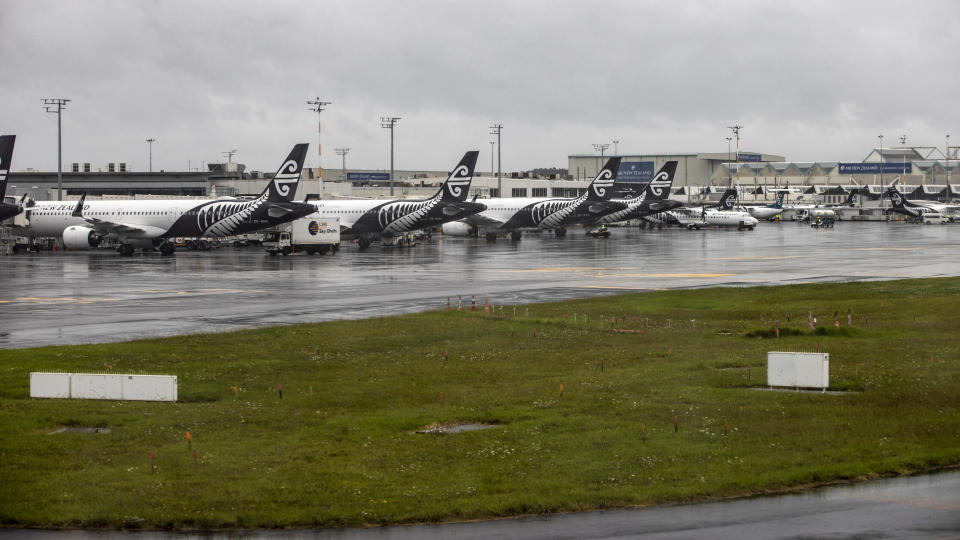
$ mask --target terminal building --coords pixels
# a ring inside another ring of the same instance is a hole
[[[742,203],[773,201],[774,189],[791,188],[795,201],[832,203],[842,201],[846,189],[860,188],[870,201],[878,199],[884,188],[896,179],[907,198],[946,201],[960,198],[960,163],[955,146],[949,148],[949,158],[939,149],[926,147],[872,149],[860,162],[789,162],[781,155],[748,151],[732,153],[623,154],[618,180],[628,194],[633,186],[642,186],[666,160],[679,161],[672,197],[689,203],[716,199],[726,186],[739,185]],[[89,163],[72,163],[62,175],[63,199],[75,199],[85,192],[89,198],[204,197],[254,197],[262,191],[274,173],[250,170],[240,163],[210,163],[205,171],[133,172],[122,162],[92,169]],[[431,196],[449,173],[435,170],[395,170],[392,190],[389,171],[373,169],[325,169],[322,182],[319,169],[305,167],[296,198],[300,200],[317,197],[322,191],[324,198],[386,198],[417,198]],[[578,154],[568,156],[567,174],[536,175],[526,172],[507,172],[499,179],[489,171],[475,173],[470,197],[573,197],[582,193],[608,156]],[[9,173],[7,197],[18,198],[25,194],[36,200],[56,200],[58,183],[57,172],[25,171]]]

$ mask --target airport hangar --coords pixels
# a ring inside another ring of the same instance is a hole
[[[879,199],[884,187],[902,175],[899,185],[908,198],[945,201],[960,198],[960,162],[957,158],[958,147],[949,148],[949,159],[938,149],[930,147],[873,149],[861,162],[788,162],[780,155],[743,151],[736,153],[623,154],[619,181],[645,183],[665,161],[678,160],[673,199],[697,202],[716,199],[726,186],[740,185],[742,202],[773,201],[772,188],[794,187],[799,194],[790,196],[794,202],[840,203],[845,196],[844,190],[859,186],[870,201]],[[255,196],[263,190],[272,173],[249,171],[241,163],[209,163],[207,171],[131,171],[122,163],[111,163],[94,171],[88,163],[74,163],[62,175],[63,199],[74,200],[85,192],[91,198],[110,198]],[[537,175],[514,172],[505,173],[502,179],[503,197],[571,197],[581,194],[608,156],[579,154],[568,156],[568,174]],[[370,169],[324,169],[326,178],[321,181],[318,168],[305,168],[297,195],[298,199],[317,196],[322,188],[324,198],[381,198],[390,196],[389,171]],[[25,194],[36,200],[57,199],[57,172],[28,171],[9,173],[7,196],[15,199]],[[393,195],[410,198],[431,196],[447,175],[446,171],[396,170]],[[476,171],[470,193],[483,197],[498,197],[498,180],[492,172]]]

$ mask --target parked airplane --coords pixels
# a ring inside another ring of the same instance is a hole
[[[383,236],[392,236],[415,230],[439,225],[475,214],[487,208],[484,204],[466,200],[479,152],[468,150],[434,196],[427,199],[410,200],[400,199],[387,201],[377,200],[326,200],[314,202],[316,212],[326,216],[340,217],[342,239],[348,240],[356,238],[361,248],[369,247],[372,239]]]
[[[18,214],[23,210],[21,204],[12,204],[4,202],[5,193],[7,184],[7,176],[10,169],[15,141],[16,135],[5,135],[0,137],[0,221],[8,219]]]
[[[677,161],[667,161],[645,187],[639,196],[631,199],[613,199],[614,202],[620,202],[626,205],[624,209],[609,213],[590,223],[599,224],[612,223],[634,219],[639,219],[682,206],[681,202],[668,199],[677,167]]]
[[[683,225],[677,217],[678,213],[688,216],[699,216],[707,209],[713,209],[716,211],[732,211],[736,207],[738,196],[738,191],[734,188],[727,188],[722,194],[717,203],[705,204],[696,207],[688,206],[678,207],[671,211],[664,212],[656,217],[661,221],[669,225]],[[656,224],[660,223],[655,223],[648,219],[647,221]]]
[[[812,221],[818,218],[822,220],[834,220],[838,219],[838,215],[835,209],[843,207],[853,207],[855,204],[855,199],[859,191],[855,189],[849,191],[846,198],[842,203],[836,204],[793,205],[788,205],[786,209],[796,211],[797,221]]]
[[[960,205],[956,205],[932,203],[919,203],[910,201],[905,198],[893,184],[887,188],[886,195],[890,198],[892,205],[891,211],[903,214],[915,219],[922,220],[925,216],[928,218],[932,215],[938,215],[945,219],[952,221],[960,219]]]
[[[494,240],[499,232],[508,232],[513,240],[521,239],[521,229],[553,230],[557,237],[565,235],[567,226],[594,221],[609,213],[625,209],[627,205],[622,202],[616,202],[609,199],[613,192],[612,187],[616,179],[620,161],[619,157],[610,158],[581,196],[574,198],[493,198],[484,200],[487,209],[462,220],[445,224],[443,228],[444,235],[474,236],[479,233],[484,234],[488,240]]]
[[[774,203],[767,205],[752,205],[746,206],[746,210],[754,217],[759,220],[769,220],[783,212],[783,202],[786,191],[777,191],[776,200]]]
[[[312,205],[292,201],[298,185],[308,144],[302,143],[295,146],[260,196],[252,200],[225,198],[212,200],[117,200],[85,201],[85,195],[76,203],[56,201],[39,201],[26,206],[28,229],[35,236],[60,236],[66,249],[89,249],[97,247],[104,238],[117,239],[120,243],[118,250],[122,255],[132,255],[136,248],[158,248],[163,255],[174,253],[174,244],[168,240],[174,237],[219,237],[240,234],[281,224],[312,213],[314,209]]]
[[[736,210],[724,210],[703,208],[699,210],[690,208],[679,208],[667,213],[688,229],[697,229],[708,226],[735,226],[740,230],[747,229],[752,231],[759,221],[746,211]]]

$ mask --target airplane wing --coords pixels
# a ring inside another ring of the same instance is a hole
[[[490,215],[485,215],[484,211],[461,219],[460,221],[468,223],[477,226],[489,228],[499,228],[507,222],[505,221]]]
[[[125,237],[154,238],[161,236],[165,232],[165,229],[151,226],[127,224],[102,220],[97,218],[83,217],[84,220],[97,232],[104,235],[109,235]]]

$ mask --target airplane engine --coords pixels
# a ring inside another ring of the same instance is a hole
[[[79,250],[95,248],[99,246],[101,238],[94,230],[88,227],[80,226],[70,226],[65,229],[63,233],[63,238],[64,246],[69,249]]]
[[[477,236],[477,228],[472,225],[457,221],[445,223],[441,226],[442,234],[452,236]]]

